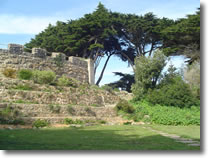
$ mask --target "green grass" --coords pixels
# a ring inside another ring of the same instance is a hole
[[[169,133],[170,134],[175,134],[180,136],[184,138],[190,138],[194,140],[200,140],[200,126],[193,126],[195,125],[187,126],[173,126],[157,125],[148,125],[154,129]]]
[[[142,126],[133,126],[129,125],[123,126],[118,126],[94,126],[75,128],[77,127],[61,128],[32,129],[6,130],[0,130],[0,149],[3,150],[66,150],[199,150],[201,147],[192,147],[182,143],[176,142],[172,139],[159,135],[147,129],[142,128]]]

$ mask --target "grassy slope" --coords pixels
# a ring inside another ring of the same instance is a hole
[[[32,129],[28,130],[0,130],[0,149],[8,150],[11,149],[25,149],[29,150],[36,149],[42,150],[46,149],[57,150],[55,149],[64,150],[113,150],[199,150],[199,147],[191,147],[186,145],[182,143],[178,143],[173,140],[166,137],[161,136],[147,129],[143,129],[142,126],[90,126],[92,127],[77,128],[73,127],[67,128],[61,128],[57,129],[51,128],[36,130]]]

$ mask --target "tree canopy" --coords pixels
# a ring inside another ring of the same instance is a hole
[[[196,14],[191,15],[187,15],[187,18],[183,18],[175,21],[172,25],[166,28],[161,32],[163,39],[163,47],[166,54],[167,55],[184,55],[189,58],[191,59],[187,61],[191,64],[193,61],[201,59],[200,58],[200,8],[196,13]]]
[[[188,15],[186,18],[175,21],[167,18],[158,18],[152,13],[148,13],[144,15],[126,14],[119,13],[110,11],[105,8],[103,4],[99,3],[95,11],[85,15],[81,18],[74,20],[70,20],[66,22],[57,21],[56,25],[50,25],[43,31],[37,35],[29,43],[25,44],[25,49],[30,51],[34,47],[44,48],[49,52],[62,52],[69,56],[74,56],[94,59],[95,69],[95,74],[101,60],[105,56],[107,57],[99,78],[96,84],[99,85],[109,60],[113,56],[118,56],[122,61],[126,61],[131,65],[134,70],[135,66],[135,57],[146,56],[146,55],[151,56],[154,50],[161,47],[167,55],[178,54],[185,54],[192,60],[199,59],[199,53],[197,52],[200,48],[200,14],[199,10],[195,15]]]

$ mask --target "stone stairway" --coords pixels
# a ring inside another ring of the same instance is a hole
[[[98,89],[94,89],[88,86],[81,86],[77,88],[69,87],[62,87],[36,84],[31,81],[20,80],[14,79],[5,78],[0,75],[0,112],[8,108],[9,108],[17,113],[17,118],[23,120],[26,124],[30,124],[38,119],[45,120],[53,124],[58,123],[63,123],[65,118],[70,118],[74,120],[78,119],[81,120],[105,120],[106,122],[117,123],[123,120],[117,114],[114,107],[120,98],[118,95],[110,93],[110,92]],[[25,85],[30,87],[32,89],[24,90],[26,89],[21,89],[21,85],[24,88]]]
[[[65,118],[69,118],[74,120],[78,119],[79,120],[103,120],[107,122],[116,123],[117,123],[121,122],[122,118],[118,116],[114,108],[112,107],[98,107],[71,105],[60,105],[40,104],[22,104],[3,102],[5,103],[0,103],[0,110],[6,109],[8,107],[18,113],[17,118],[23,120],[26,124],[30,124],[36,120],[39,119],[44,120],[53,124],[56,123],[64,123]]]

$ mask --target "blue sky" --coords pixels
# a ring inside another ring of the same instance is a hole
[[[81,17],[85,14],[94,11],[99,2],[103,3],[105,7],[113,11],[125,13],[132,13],[142,15],[148,12],[152,12],[159,17],[167,17],[173,19],[184,18],[187,14],[191,14],[195,13],[196,9],[200,7],[200,0],[17,0],[0,0],[0,48],[6,48],[7,43],[16,43],[23,44],[27,42],[37,34],[42,31],[47,27],[49,23],[54,24],[58,20],[62,21],[66,21],[72,19],[76,19]],[[121,62],[118,58],[114,57],[110,59],[110,60],[103,78],[101,85],[113,81],[120,79],[115,77],[112,72],[117,72],[132,73],[132,69],[126,63]],[[174,57],[171,62],[179,68],[183,62],[183,58]],[[103,58],[101,65],[105,60]],[[99,68],[97,72],[101,71]]]

